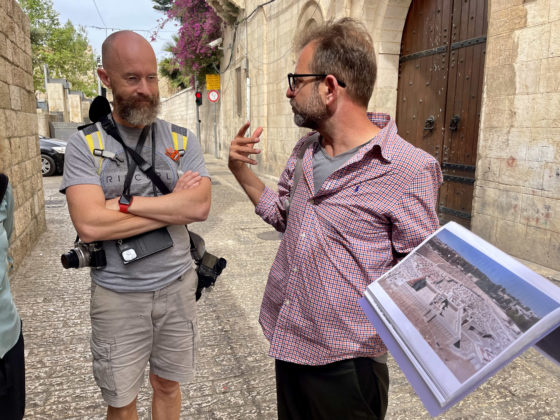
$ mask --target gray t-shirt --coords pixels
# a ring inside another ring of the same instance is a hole
[[[190,254],[190,243],[186,228],[182,225],[171,225],[167,227],[173,242],[172,247],[137,261],[125,265],[116,247],[115,241],[103,241],[107,264],[105,268],[91,270],[91,277],[96,284],[117,292],[138,292],[159,290],[185,273],[193,264]],[[122,145],[103,131],[103,150],[115,153],[117,159],[103,158],[98,172],[95,159],[91,153],[82,130],[69,138],[66,150],[64,173],[60,191],[64,193],[67,187],[80,184],[92,184],[101,186],[107,200],[121,195],[128,168],[126,156]],[[177,163],[166,155],[166,149],[174,150],[170,124],[158,119],[153,125],[140,154],[145,160],[153,165],[159,176],[169,189],[173,190],[179,176],[178,170],[184,172],[190,170],[199,172],[201,176],[208,176],[198,138],[191,132],[187,131],[187,146],[183,157]],[[131,181],[130,194],[138,196],[154,196],[154,190],[151,180],[137,167]],[[134,149],[142,130],[118,125],[119,131],[126,145]],[[156,189],[157,195],[162,194]]]
[[[316,195],[326,179],[334,172],[340,168],[353,156],[359,151],[359,149],[368,143],[363,144],[338,155],[333,157],[328,155],[322,146],[320,146],[313,156],[313,167],[314,187],[315,193]]]

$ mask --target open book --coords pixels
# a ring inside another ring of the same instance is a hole
[[[458,224],[451,221],[429,237],[396,266],[369,286],[360,304],[431,415],[436,416],[452,406],[529,347],[533,345],[560,364],[560,288]]]

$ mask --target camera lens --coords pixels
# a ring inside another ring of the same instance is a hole
[[[79,258],[75,250],[71,248],[71,250],[61,255],[61,262],[63,266],[65,269],[74,268],[78,268],[80,267],[80,263]]]

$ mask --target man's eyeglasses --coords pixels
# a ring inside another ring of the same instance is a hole
[[[321,78],[322,79],[328,76],[328,74],[298,74],[288,73],[288,82],[290,90],[294,92],[299,88],[302,82],[297,79],[305,77],[313,77],[317,79]],[[346,85],[342,80],[336,79],[339,86],[344,88]]]

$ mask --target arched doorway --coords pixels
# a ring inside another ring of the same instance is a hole
[[[438,159],[444,174],[444,183],[440,191],[438,213],[441,223],[453,220],[470,228],[474,186],[476,157],[482,93],[488,10],[487,0],[413,0],[408,13],[403,33],[399,63],[399,75],[397,105],[397,123],[400,135],[416,146],[425,150]]]

